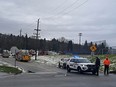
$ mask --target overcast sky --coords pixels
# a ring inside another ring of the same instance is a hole
[[[22,35],[28,34],[28,36],[32,36],[34,32],[35,34],[34,28],[35,30],[37,23],[37,21],[40,17],[40,26],[39,26],[41,30],[40,32],[41,38],[52,39],[52,38],[56,38],[57,39],[61,37],[65,37],[67,39],[71,40],[76,43],[79,43],[79,33],[82,33],[82,43],[84,43],[86,39],[89,42],[93,41],[91,42],[97,41],[106,40],[109,46],[116,46],[116,9],[115,11],[116,5],[116,0],[0,0],[0,33],[6,34],[10,34],[19,35],[19,32],[21,28],[22,30]]]

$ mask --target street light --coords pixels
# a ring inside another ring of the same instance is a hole
[[[81,45],[81,39],[82,33],[79,33],[79,45]]]

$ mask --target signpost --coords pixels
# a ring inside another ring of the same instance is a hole
[[[95,52],[97,49],[95,45],[92,45],[90,48],[92,52]]]
[[[95,45],[92,45],[90,48],[91,52],[92,50],[91,54],[93,57],[94,53],[97,49]]]
[[[16,68],[16,53],[20,51],[19,50],[16,46],[13,46],[13,48],[12,46],[10,50],[13,55],[15,55],[15,58],[14,65]]]

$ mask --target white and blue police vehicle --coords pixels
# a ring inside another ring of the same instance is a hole
[[[74,56],[74,58],[70,58],[68,62],[67,60],[67,72],[71,72],[71,70],[75,70],[79,72],[79,73],[88,72],[92,72],[92,74],[95,74],[95,64],[91,62],[89,62],[91,61],[86,58],[80,57],[75,58]]]
[[[66,66],[68,60],[70,59],[68,58],[61,58],[59,62],[58,63],[58,67],[61,68],[66,69],[66,68],[67,64]]]

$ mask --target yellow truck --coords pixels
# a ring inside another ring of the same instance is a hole
[[[21,50],[17,53],[16,54],[16,60],[21,61],[26,61],[27,62],[31,60],[31,56],[29,54],[27,50]]]

